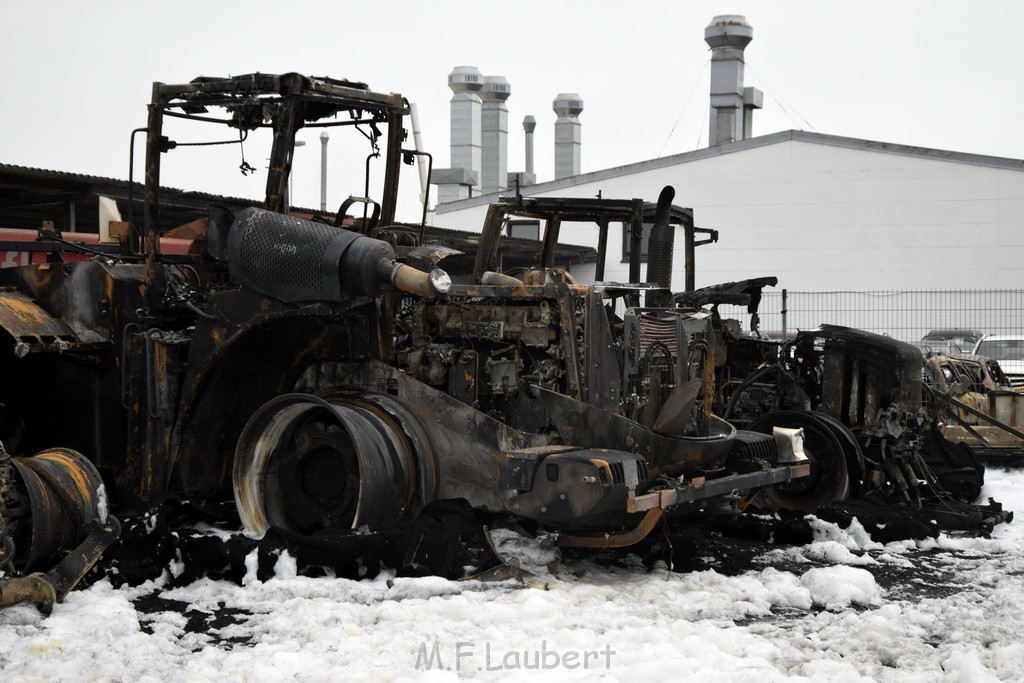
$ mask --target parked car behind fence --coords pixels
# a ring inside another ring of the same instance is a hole
[[[920,341],[919,345],[923,352],[946,353],[969,353],[985,335],[979,330],[959,328],[947,328],[945,329],[934,329],[928,332]]]
[[[974,355],[982,356],[996,360],[1010,381],[1011,385],[1016,389],[1024,386],[1024,334],[1017,334],[1013,335],[987,335],[978,342],[973,351]]]

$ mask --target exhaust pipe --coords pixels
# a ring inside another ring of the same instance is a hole
[[[261,209],[248,208],[238,214],[227,237],[229,270],[233,280],[254,291],[288,302],[327,301],[344,302],[355,296],[379,297],[383,286],[392,286],[408,293],[425,297],[447,293],[452,281],[443,270],[435,269],[428,273],[397,263],[394,249],[386,242],[330,225],[300,219]]]
[[[647,281],[662,287],[666,291],[652,291],[647,294],[646,304],[651,307],[669,307],[673,306],[671,288],[673,260],[674,232],[669,222],[671,205],[675,194],[673,186],[665,186],[659,195],[656,210],[654,223],[649,241]]]

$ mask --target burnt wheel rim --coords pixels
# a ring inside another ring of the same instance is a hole
[[[811,475],[766,489],[766,504],[773,509],[787,509],[805,512],[811,512],[823,505],[848,498],[850,491],[850,476],[844,444],[837,436],[829,422],[812,412],[781,411],[763,416],[749,424],[749,430],[770,433],[773,427],[804,428],[804,452],[811,465]]]
[[[365,527],[375,528],[396,526],[410,519],[416,490],[416,456],[404,432],[387,412],[369,403],[336,397],[330,400],[307,394],[289,394],[273,399],[256,411],[244,430],[236,450],[233,477],[236,506],[246,529],[260,534],[273,526],[306,535]]]

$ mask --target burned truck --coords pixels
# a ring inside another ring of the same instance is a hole
[[[422,226],[395,223],[400,165],[417,151],[403,148],[407,103],[400,95],[375,93],[362,83],[296,75],[252,75],[154,85],[146,135],[143,223],[131,220],[119,244],[84,246],[50,231],[16,248],[46,254],[42,262],[0,270],[0,361],[5,379],[0,400],[0,553],[2,605],[30,599],[46,611],[76,584],[118,533],[117,514],[141,510],[170,498],[205,503],[232,501],[245,528],[258,534],[272,528],[311,538],[407,527],[432,501],[463,500],[482,513],[505,513],[556,533],[565,546],[627,547],[646,536],[662,517],[716,505],[734,510],[743,499],[811,474],[797,430],[779,429],[770,434],[740,431],[713,413],[715,339],[707,313],[676,308],[665,285],[581,285],[554,263],[560,221],[596,217],[599,223],[619,216],[639,227],[650,208],[637,201],[588,207],[585,202],[533,207],[548,225],[534,265],[513,273],[499,271],[503,224],[513,211],[530,212],[529,199],[492,207],[475,255],[421,242]],[[171,139],[164,128],[170,118],[224,125],[237,132],[241,147],[250,132],[268,128],[273,140],[264,203],[237,212],[212,204],[191,225],[195,236],[185,249],[162,249],[175,226],[162,219],[161,158],[192,143]],[[296,130],[320,126],[347,127],[367,140],[365,185],[332,216],[291,217],[286,197]],[[666,195],[654,210],[663,237],[675,209]],[[616,299],[629,302],[624,318],[613,312]]]

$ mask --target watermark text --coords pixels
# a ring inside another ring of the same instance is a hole
[[[558,649],[543,639],[538,646],[512,649],[496,645],[490,642],[460,641],[445,643],[438,641],[422,641],[416,649],[415,668],[419,670],[484,671],[579,669],[609,669],[616,651],[608,644],[590,649],[566,648]]]

